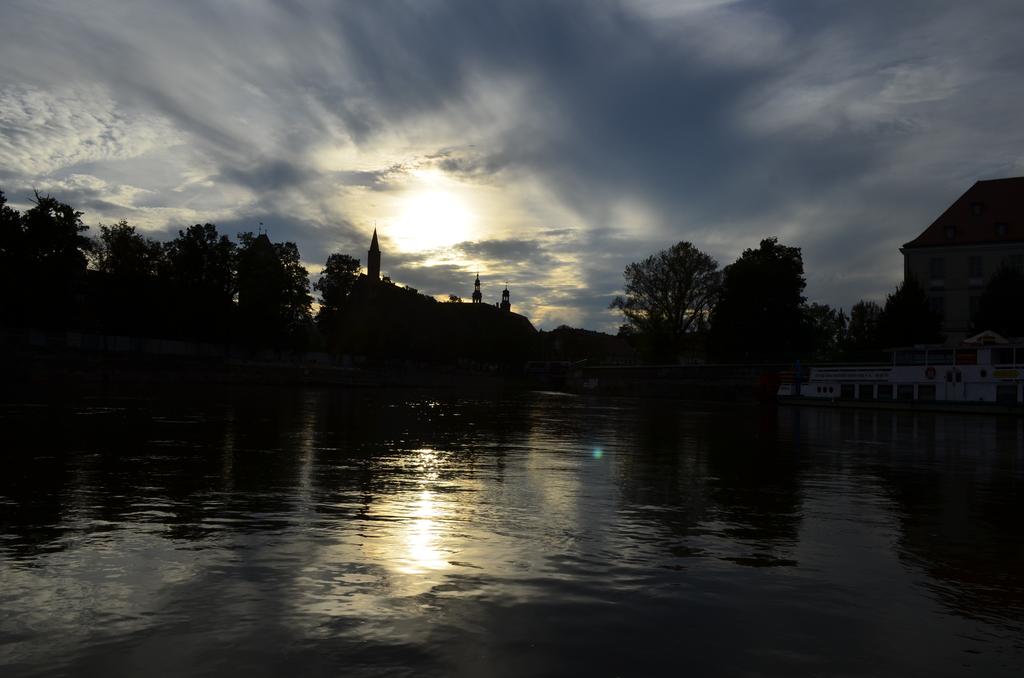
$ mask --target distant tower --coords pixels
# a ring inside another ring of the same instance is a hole
[[[474,290],[472,296],[472,303],[477,304],[482,303],[482,295],[480,287],[480,282],[479,273],[477,273],[476,279],[474,285]]]
[[[371,244],[368,251],[367,264],[367,276],[373,280],[380,280],[380,275],[381,253],[378,242],[377,232],[375,227],[373,234]]]
[[[502,293],[502,297],[500,305],[501,310],[507,312],[511,312],[510,295],[506,281],[506,286]]]

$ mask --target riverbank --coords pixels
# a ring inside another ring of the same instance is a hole
[[[695,401],[752,403],[760,400],[773,399],[778,385],[776,374],[792,367],[788,365],[760,364],[721,364],[713,365],[582,366],[572,370],[566,375],[566,388],[573,392],[609,396],[668,398]]]
[[[1019,405],[1007,405],[991,402],[918,401],[908,401],[904,400],[890,401],[872,400],[868,401],[850,400],[830,400],[802,397],[788,397],[779,399],[778,406],[793,408],[801,407],[831,409],[841,409],[943,413],[1024,416],[1024,408]]]
[[[263,356],[248,358],[240,356],[214,357],[107,352],[42,349],[7,351],[0,361],[0,381],[4,388],[41,387],[58,389],[92,385],[188,385],[198,387],[243,385],[260,386],[321,386],[355,388],[389,387],[490,388],[522,380],[496,371],[465,369],[454,366],[416,364],[396,361],[377,365],[348,366],[283,358],[276,360]]]

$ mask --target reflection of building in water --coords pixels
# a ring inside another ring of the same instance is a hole
[[[1021,516],[1024,498],[1019,491],[1024,458],[1024,424],[1016,417],[880,410],[840,410],[821,408],[794,409],[779,421],[784,436],[794,440],[797,433],[822,449],[843,449],[842,471],[861,495],[865,511],[880,510],[883,514],[873,519],[878,526],[890,522],[898,529],[892,548],[909,571],[920,571],[930,596],[958,617],[984,620],[997,628],[1018,630],[1024,617],[1024,570],[1021,566]],[[872,523],[865,515],[865,526]]]

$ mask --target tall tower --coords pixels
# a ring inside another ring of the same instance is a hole
[[[375,281],[380,279],[380,270],[381,254],[378,242],[377,232],[375,227],[373,234],[372,239],[367,258],[367,274],[369,278]]]
[[[507,312],[511,312],[510,295],[506,281],[506,286],[502,293],[502,296],[500,306],[501,310]]]
[[[474,290],[472,296],[472,303],[477,304],[482,303],[482,295],[480,287],[480,282],[479,273],[477,273],[476,279],[474,285]]]

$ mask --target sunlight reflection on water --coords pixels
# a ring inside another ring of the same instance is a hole
[[[55,673],[253,675],[285,668],[306,674],[396,675],[661,674],[677,672],[681,655],[694,673],[955,675],[966,672],[1014,676],[1024,656],[1023,510],[1024,430],[1020,421],[885,413],[703,411],[672,403],[591,400],[528,393],[496,401],[298,391],[265,398],[236,393],[226,402],[147,401],[153,417],[127,419],[116,406],[47,414],[47,408],[6,409],[1,423],[7,455],[0,479],[0,607],[0,663],[4,676]]]

